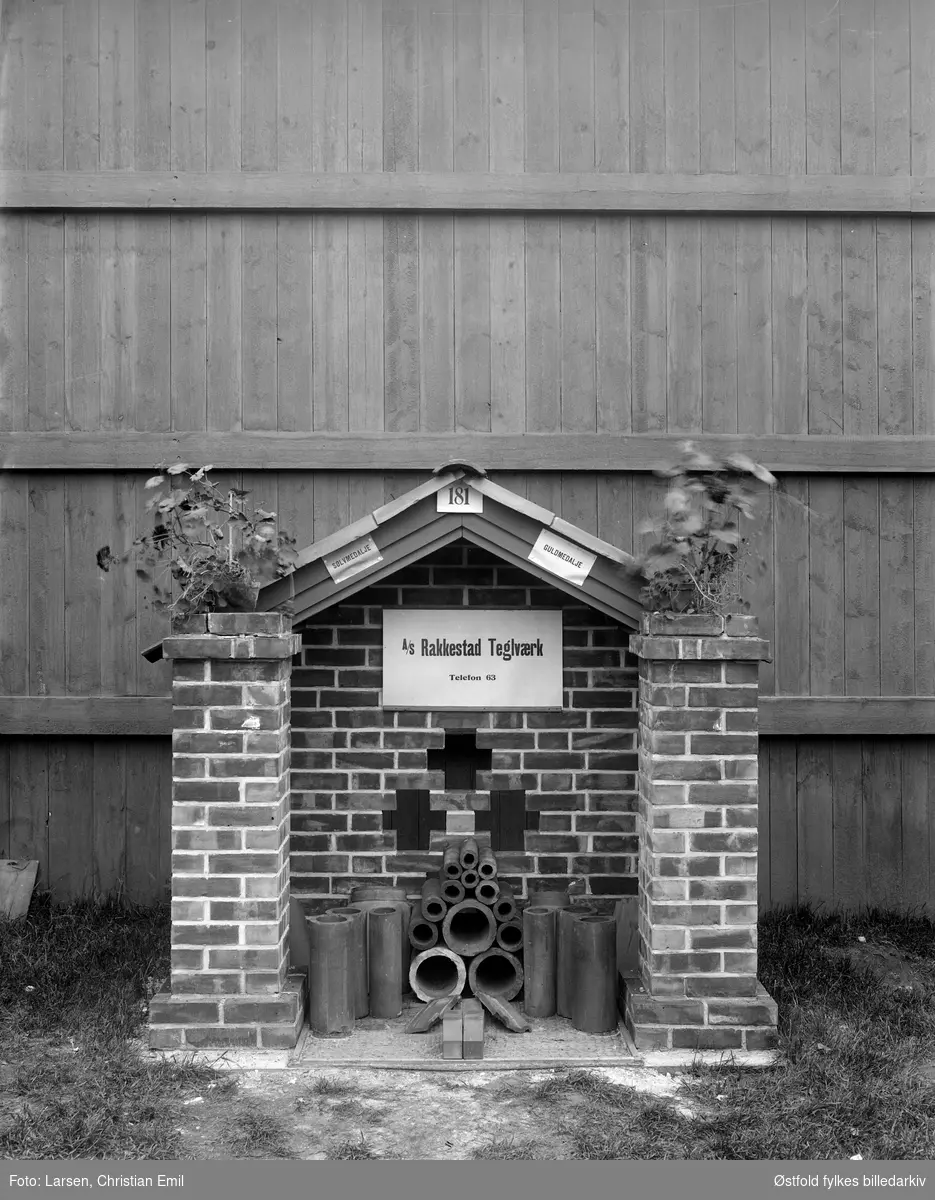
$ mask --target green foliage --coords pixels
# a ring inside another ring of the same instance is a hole
[[[244,502],[249,493],[239,488],[223,489],[208,477],[211,465],[194,469],[182,463],[163,468],[144,485],[154,492],[146,507],[153,515],[153,532],[136,539],[128,553],[116,557],[109,546],[100,547],[95,558],[103,572],[132,558],[137,561],[137,576],[153,585],[156,609],[169,612],[176,627],[195,614],[222,610],[253,611],[259,587],[292,571],[296,557],[295,539],[275,528],[276,513],[259,507],[248,512]]]
[[[637,559],[636,568],[645,582],[641,598],[648,611],[671,611],[683,613],[722,613],[750,607],[743,597],[744,584],[752,578],[747,568],[751,553],[750,540],[741,533],[740,518],[753,518],[755,495],[752,485],[759,482],[772,489],[777,483],[773,474],[743,455],[733,455],[721,462],[696,449],[691,442],[685,442],[681,461],[656,473],[670,482],[663,513],[641,525],[639,532],[655,534],[655,540],[643,556]],[[755,562],[761,572],[766,564],[760,555]]]

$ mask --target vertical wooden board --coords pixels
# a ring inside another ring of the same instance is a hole
[[[347,219],[344,215],[315,213],[312,222],[312,316],[313,428],[333,431],[346,430],[348,426],[348,366],[350,350],[348,338],[348,274]]]
[[[65,318],[64,289],[64,215],[34,213],[29,217],[27,258],[28,276],[27,344],[28,348],[28,404],[27,425],[30,430],[61,430],[64,426],[64,322]]]
[[[168,636],[170,631],[170,622],[167,614],[158,610],[155,605],[152,585],[144,580],[137,580],[136,599],[136,619],[137,639],[136,656],[138,675],[137,689],[139,695],[168,695],[171,691],[171,662],[164,660],[152,663],[141,658],[143,651]],[[145,476],[136,476],[131,494],[135,506],[134,519],[134,537],[152,533],[154,516],[146,511],[146,505],[152,494],[144,489]]]
[[[594,0],[595,168],[600,171],[624,172],[629,169],[630,134],[630,19],[629,6],[618,5],[612,0]]]
[[[317,541],[336,532],[349,523],[349,489],[347,476],[344,472],[322,471],[315,474],[314,487],[314,520],[312,541]]]
[[[348,506],[348,521],[352,523],[366,516],[383,505],[385,489],[382,475],[377,471],[347,472],[349,497]]]
[[[845,661],[844,628],[841,618],[841,599],[844,594],[845,576],[844,551],[844,511],[843,482],[840,477],[811,478],[809,485],[809,565],[808,573],[809,665],[809,693],[815,695],[843,695],[845,690]]]
[[[132,428],[140,430],[167,431],[171,428],[171,391],[170,368],[171,341],[170,216],[146,212],[136,218],[136,380],[137,392]]]
[[[560,222],[558,217],[528,217],[526,221],[526,254],[525,269],[526,315],[525,329],[526,345],[526,431],[531,432],[555,432],[561,429],[561,326],[560,303],[561,288],[560,263]]]
[[[516,173],[524,170],[526,109],[524,83],[525,65],[524,0],[499,0],[488,13],[489,45],[489,165],[492,172]]]
[[[560,153],[559,149],[560,121],[558,81],[559,77],[559,24],[557,0],[537,0],[534,9],[527,4],[525,28],[525,165],[527,171],[554,171],[560,168]]]
[[[877,3],[876,22],[874,30],[874,69],[876,172],[880,174],[907,174],[911,171],[912,141],[910,122],[912,97],[910,74],[910,0],[883,0]],[[919,65],[913,53],[912,67]]]
[[[735,144],[734,155],[735,169],[742,173],[768,173],[770,168],[771,113],[770,108],[770,4],[737,4],[733,10],[734,26],[734,98]]]
[[[64,53],[63,30],[63,8],[61,4],[45,4],[38,7],[33,5],[26,21],[27,38],[25,47],[26,93],[27,163],[28,170],[62,170],[64,165],[64,122],[63,69]]]
[[[844,582],[843,631],[845,651],[845,693],[852,695],[879,695],[881,686],[880,533],[879,480],[847,476],[844,480]]]
[[[668,217],[666,221],[665,249],[666,253],[667,327],[672,333],[666,339],[666,428],[668,432],[700,432],[702,428],[702,291],[701,223],[697,218]]]
[[[206,0],[206,109],[205,128],[207,169],[211,171],[224,170],[239,170],[241,165],[242,101],[242,49],[241,4],[230,0]]]
[[[935,695],[935,480],[930,477],[916,478],[913,482],[913,513],[915,601],[914,618],[914,657],[916,694]]]
[[[668,482],[653,475],[640,473],[632,476],[633,553],[638,556],[644,554],[655,536],[644,528],[650,520],[656,520],[663,508],[668,488]]]
[[[523,432],[525,425],[526,359],[525,296],[525,220],[521,214],[505,214],[490,222],[490,428],[494,433]]]
[[[348,169],[383,170],[383,25],[382,0],[348,0]]]
[[[6,213],[0,224],[0,332],[0,431],[22,430],[27,427],[27,385],[29,370],[27,323],[28,314],[27,249],[30,221],[29,215]]]
[[[775,495],[774,524],[774,572],[776,601],[775,682],[777,694],[802,695],[808,692],[809,668],[808,662],[809,598],[809,533],[806,506],[808,502],[808,481],[787,476],[783,488]]]
[[[842,0],[842,16],[840,38],[841,172],[847,174],[873,174],[875,167],[875,89],[867,83],[873,76],[877,38],[875,28],[875,0]]]
[[[736,220],[729,216],[701,220],[701,353],[702,429],[724,433],[736,433],[738,426],[737,364],[738,356],[736,311],[737,307]]]
[[[171,101],[170,78],[170,6],[158,0],[135,0],[135,35],[135,169],[140,170],[165,171],[170,169],[170,121]]]
[[[207,265],[206,270],[206,417],[208,430],[237,431],[243,427],[243,398],[241,345],[243,312],[243,218],[239,215],[210,214],[206,224]],[[289,270],[292,249],[287,235],[279,244],[279,273]],[[307,230],[310,225],[309,217],[279,217],[285,225],[297,220]],[[278,317],[281,326],[284,321],[282,287],[280,281]],[[310,382],[305,389],[304,404],[310,410]],[[280,353],[292,329],[288,325]],[[304,330],[305,344],[310,340],[307,325]],[[299,301],[295,293],[289,296],[293,305]],[[280,421],[282,417],[282,399],[280,395]]]
[[[832,739],[814,738],[800,738],[797,747],[796,789],[797,793],[798,883],[798,899],[800,903],[814,905],[831,903],[834,894],[832,800]]]
[[[928,747],[933,739],[922,737],[900,739],[901,767],[901,796],[902,853],[901,860],[902,901],[906,906],[917,907],[924,902],[928,892],[930,875],[929,845],[932,816],[928,806],[928,782],[929,760]]]
[[[595,220],[584,217],[562,216],[560,225],[561,400],[561,429],[571,431],[594,431],[596,427],[596,299],[595,295],[596,257]]]
[[[277,510],[279,528],[295,538],[299,550],[311,545],[314,540],[314,514],[315,508],[314,485],[315,474],[311,472],[297,472],[278,472],[279,506]],[[378,498],[378,503],[383,503],[382,491]]]
[[[278,19],[278,45],[277,66],[278,70],[277,135],[278,169],[284,171],[312,169],[312,137],[313,119],[312,86],[312,7],[300,0],[279,0]],[[314,117],[317,122],[321,114],[316,111]]]
[[[596,220],[595,324],[596,348],[596,418],[598,430],[612,432],[628,432],[631,424],[631,382],[630,257],[631,233],[629,217],[607,216]]]
[[[806,173],[805,0],[770,0],[769,14],[770,62],[771,154],[771,171],[775,174]]]
[[[700,162],[702,171],[731,172],[736,169],[735,158],[736,124],[735,117],[735,53],[734,36],[735,6],[718,0],[699,0],[700,104]]]
[[[278,417],[277,368],[277,220],[274,214],[243,216],[241,367],[244,430],[276,430]]]
[[[242,40],[241,165],[243,170],[276,170],[278,158],[277,71],[278,11],[276,6],[247,3],[242,6],[241,19]]]
[[[559,166],[562,171],[590,172],[595,168],[594,72],[595,38],[594,0],[559,0]]]
[[[419,166],[420,171],[452,171],[454,156],[455,54],[456,38],[454,0],[434,0],[431,4],[420,8],[418,14],[418,62],[419,94],[418,98]]]
[[[749,580],[745,594],[750,602],[750,612],[758,618],[759,635],[770,642],[770,660],[761,662],[759,672],[760,694],[771,695],[775,693],[776,617],[775,557],[774,549],[776,508],[778,501],[774,491],[759,497],[751,523],[744,522],[744,535],[750,539]]]
[[[126,886],[128,899],[144,904],[160,903],[166,901],[170,883],[171,795],[171,741],[167,738],[135,738],[126,740]]]
[[[317,344],[318,332],[313,321],[313,256],[312,246],[314,218],[311,213],[279,213],[277,220],[277,349],[278,427],[279,431],[310,431],[313,427],[313,345]],[[321,301],[316,312],[321,316]],[[341,313],[334,315],[339,322]]]
[[[808,391],[808,432],[823,434],[841,434],[844,426],[844,373],[842,347],[842,261],[841,222],[837,217],[829,220],[807,220],[808,294],[807,337]]]
[[[916,694],[915,681],[914,611],[915,605],[914,585],[913,480],[897,478],[880,479],[880,600],[881,622],[881,691],[883,695],[906,696]]]
[[[4,739],[9,748],[10,825],[9,830],[9,855],[15,859],[34,859],[39,861],[36,889],[43,892],[49,888],[49,764],[48,752],[49,739],[39,736]]]
[[[384,336],[385,340],[384,393],[384,427],[391,432],[415,431],[419,426],[420,354],[418,296],[419,265],[418,222],[415,217],[394,217],[384,221]]]
[[[861,739],[852,737],[837,737],[832,740],[833,793],[832,806],[833,832],[833,889],[835,906],[857,911],[866,903],[866,864],[864,858],[864,782],[862,770]]]
[[[277,514],[274,524],[288,534],[292,531],[280,525],[279,512],[279,495],[278,486],[281,472],[262,470],[256,471],[243,471],[241,488],[248,493],[246,504],[252,509],[260,508]]]
[[[808,428],[807,355],[807,300],[806,221],[798,218],[774,218],[772,222],[771,286],[773,381],[773,428],[776,433],[804,433]]]
[[[420,409],[419,429],[423,431],[445,431],[455,428],[455,283],[454,218],[446,214],[426,213],[418,219],[419,253]]]
[[[598,477],[590,473],[576,472],[562,474],[562,501],[561,516],[566,520],[597,536],[598,524]]]
[[[322,171],[347,171],[347,115],[347,0],[323,0],[312,7],[312,169]]]
[[[95,316],[100,325],[100,365],[99,426],[106,430],[133,428],[136,402],[137,337],[137,217],[119,212],[100,214],[100,241],[99,308]]]
[[[418,31],[416,9],[406,0],[383,0],[383,77],[384,89],[383,112],[383,169],[389,171],[414,171],[418,169],[418,101],[419,87],[417,51]]]
[[[65,424],[68,429],[94,430],[101,426],[101,332],[99,322],[101,313],[100,240],[100,224],[96,214],[76,213],[65,217]]]
[[[561,515],[562,505],[562,477],[560,473],[556,472],[541,473],[527,475],[527,498],[534,503],[557,515]]]
[[[769,752],[769,798],[770,890],[771,902],[774,907],[794,905],[799,902],[798,878],[799,874],[798,858],[800,849],[797,820],[797,784],[796,739],[779,737],[766,739]]]
[[[877,350],[876,221],[864,219],[842,221],[842,295],[843,427],[844,435],[875,435],[878,431],[879,412]]]
[[[348,392],[348,422],[350,430],[381,430],[384,422],[384,224],[382,213],[348,217],[348,292],[354,299],[348,310],[348,340],[354,351],[349,357]]]
[[[666,167],[666,127],[664,29],[666,0],[631,0],[629,17],[630,51],[629,71],[630,75],[629,109],[630,115],[630,170],[639,173],[664,171]]]
[[[6,4],[0,12],[0,44],[3,48],[0,57],[0,159],[8,170],[26,170],[28,165],[27,152],[27,97],[26,76],[28,68],[28,42],[30,38],[29,7],[22,5],[18,9]]]
[[[877,279],[879,310],[878,333],[879,407],[879,434],[907,436],[912,433],[913,409],[912,365],[913,355],[911,228],[905,220],[878,218],[877,223]]]
[[[64,562],[65,594],[65,693],[79,696],[101,694],[101,637],[100,610],[106,575],[96,566],[96,551],[106,540],[111,530],[102,530],[96,503],[106,479],[98,474],[76,472],[65,475],[65,547]]]
[[[631,221],[630,302],[631,324],[631,427],[637,433],[665,430],[667,417],[666,374],[667,360],[666,217],[633,217]]]
[[[633,553],[633,518],[632,475],[612,474],[597,476],[597,513],[598,517],[597,534],[604,540],[628,553]]]
[[[128,170],[133,168],[135,151],[135,6],[123,0],[98,0],[99,20],[99,71],[98,94],[100,139],[99,161],[101,170]]]
[[[104,695],[136,695],[140,663],[137,648],[137,583],[135,561],[131,559],[103,574],[100,581],[101,691]],[[135,535],[136,487],[142,487],[144,477],[116,473],[111,480],[102,479],[98,502],[101,519],[98,530],[100,545],[109,544],[114,555],[118,557],[130,550]]]
[[[93,171],[99,169],[99,21],[98,0],[63,0],[63,112],[64,170]]]
[[[839,173],[841,168],[840,15],[840,7],[827,5],[824,0],[805,0],[805,39],[806,169],[810,172]]]
[[[29,640],[28,635],[28,573],[21,568],[0,571],[0,612],[3,616],[0,626],[0,695],[24,695],[28,693]],[[4,560],[8,563],[26,564],[28,547],[28,478],[23,472],[0,472],[0,543]]]
[[[863,768],[865,780],[864,801],[864,857],[867,873],[867,902],[870,907],[891,908],[902,902],[902,771],[900,739],[879,737],[863,739]]]
[[[910,44],[911,66],[910,76],[912,128],[910,141],[911,157],[911,170],[913,174],[928,175],[935,173],[935,10],[927,0],[910,0],[910,21],[911,35]]]
[[[93,888],[95,895],[99,897],[122,895],[126,890],[127,808],[126,750],[127,740],[114,737],[98,737],[90,739],[93,749],[93,778],[94,782],[92,822]]]
[[[170,356],[171,418],[173,430],[206,430],[207,424],[207,236],[206,216],[195,213],[173,213],[170,217],[170,240],[171,274],[170,280],[171,342]]]
[[[768,218],[744,218],[736,223],[737,276],[736,328],[737,354],[737,432],[760,434],[772,432],[774,411],[772,370],[773,362],[773,339],[771,297],[771,224]]]
[[[931,280],[935,275],[935,223],[925,219],[916,219],[911,222],[913,337],[912,385],[913,427],[917,434],[935,434],[935,305],[932,300]]]
[[[772,906],[771,885],[770,799],[770,742],[762,738],[759,741],[757,811],[758,833],[757,892],[758,910],[761,915],[767,913]]]
[[[61,904],[90,895],[93,885],[93,794],[94,790],[93,739],[51,738],[49,742],[49,881],[55,903]]]
[[[65,487],[63,475],[55,472],[28,476],[28,549],[27,572],[29,588],[28,624],[29,656],[29,695],[58,695],[64,693],[65,677]]]
[[[189,171],[202,172],[206,170],[206,119],[207,97],[206,48],[206,0],[171,0],[170,9],[170,169],[174,171]]]
[[[700,93],[699,0],[666,0],[664,23],[665,158],[667,171],[695,173],[699,170],[700,138]]]

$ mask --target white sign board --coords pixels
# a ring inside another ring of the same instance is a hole
[[[335,583],[341,582],[371,568],[383,561],[379,550],[371,536],[368,535],[325,557],[325,566]]]
[[[596,561],[596,556],[571,542],[552,533],[543,528],[527,559],[552,573],[578,586],[582,585]]]
[[[436,709],[560,709],[562,705],[562,614],[560,610],[456,609],[385,609],[383,629],[383,706],[389,708]]]
[[[483,513],[483,494],[462,481],[442,488],[437,493],[437,512],[460,512]]]

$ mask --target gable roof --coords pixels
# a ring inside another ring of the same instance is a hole
[[[463,538],[626,625],[637,629],[642,609],[639,597],[641,583],[632,570],[635,560],[625,552],[488,479],[484,470],[460,463],[438,467],[432,478],[355,522],[299,551],[293,573],[260,589],[257,611],[269,611],[292,599],[295,625],[450,543]],[[467,483],[481,498],[482,511],[440,511],[439,494],[460,483]],[[567,577],[563,563],[571,559],[583,564],[587,571],[579,582]],[[546,545],[554,542],[551,558],[533,549],[544,533]],[[151,661],[161,657],[161,643],[143,653]]]

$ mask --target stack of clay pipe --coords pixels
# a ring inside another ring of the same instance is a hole
[[[496,857],[488,848],[480,848],[475,838],[470,837],[445,849],[440,873],[425,880],[419,905],[413,906],[408,935],[415,955],[410,966],[409,983],[417,997],[425,1002],[463,994],[466,983],[471,993],[480,991],[506,1001],[516,998],[523,986],[524,976],[522,963],[523,927],[509,885],[499,881]]]

